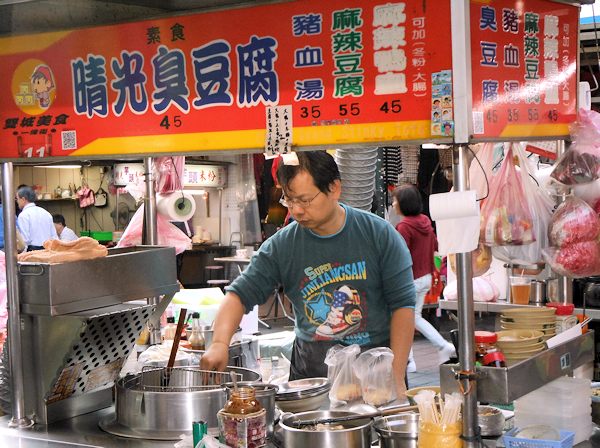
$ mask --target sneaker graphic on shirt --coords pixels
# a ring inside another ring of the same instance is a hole
[[[333,292],[333,301],[326,320],[316,330],[316,334],[322,337],[330,339],[340,339],[353,331],[359,326],[362,319],[362,310],[360,307],[360,297],[356,289],[344,286]]]

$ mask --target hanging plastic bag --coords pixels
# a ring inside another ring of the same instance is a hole
[[[360,383],[354,372],[353,367],[357,357],[360,353],[360,346],[354,344],[346,347],[339,345],[333,346],[328,351],[325,359],[325,363],[328,367],[328,378],[332,386],[329,394],[330,402],[333,407],[341,406],[346,404],[361,397]]]
[[[552,246],[562,247],[573,243],[594,240],[600,235],[600,219],[593,209],[584,201],[578,198],[573,197],[569,197],[558,207],[553,216],[549,228],[549,236]]]
[[[157,214],[157,233],[159,246],[174,247],[177,255],[191,247],[191,240],[187,235],[174,225],[169,222],[168,219],[160,214]],[[124,232],[116,247],[128,247],[142,245],[142,239],[144,212],[144,207],[142,204],[135,213]]]
[[[483,199],[489,192],[489,183],[493,177],[494,143],[484,143],[482,144],[478,144],[479,149],[476,153],[477,159],[473,158],[469,168],[470,189],[477,191],[477,199]]]
[[[594,210],[583,200],[575,197],[570,197],[561,204],[553,215],[549,229],[549,235],[552,246],[544,251],[544,256],[555,272],[570,277],[585,277],[600,274],[600,242],[598,238],[600,234],[600,219]]]
[[[580,108],[578,121],[571,127],[571,132],[573,143],[569,149],[558,159],[551,174],[552,178],[564,185],[570,186],[592,182],[600,178],[600,114],[592,110],[588,111]]]
[[[396,399],[397,395],[393,373],[393,365],[394,355],[390,348],[384,347],[377,347],[361,353],[354,364],[354,372],[360,382],[362,397],[365,403],[375,406],[380,406]]]
[[[554,204],[551,198],[538,184],[532,175],[535,171],[535,168],[527,157],[524,150],[520,144],[514,143],[512,148],[519,161],[520,175],[525,194],[528,199],[531,213],[533,226],[532,230],[535,238],[535,242],[524,245],[508,245],[491,248],[493,255],[500,260],[508,263],[529,265],[538,263],[544,260],[542,250],[549,246],[548,239],[548,228],[551,218]]]
[[[489,269],[491,265],[492,261],[492,251],[490,247],[485,245],[480,242],[475,250],[471,252],[472,260],[472,265],[473,277],[477,277],[482,275],[486,273]],[[452,271],[456,273],[456,258],[455,254],[449,254],[449,260]]]
[[[154,159],[154,163],[156,178],[156,185],[155,189],[158,194],[166,194],[181,190],[183,187],[182,179],[184,174],[185,160],[185,156],[170,156],[166,157],[159,157]]]
[[[522,179],[515,167],[513,149],[509,148],[499,171],[490,183],[490,194],[483,207],[481,215],[480,241],[489,246],[520,245],[532,243],[536,240],[533,231],[533,222],[531,210],[524,189]]]
[[[596,213],[600,214],[600,179],[588,184],[580,185],[574,187],[573,192],[574,196],[582,199],[586,202],[593,208]]]

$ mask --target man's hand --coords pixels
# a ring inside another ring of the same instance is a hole
[[[223,372],[226,369],[229,357],[229,346],[223,342],[213,342],[202,357],[200,363],[202,370],[217,371]]]

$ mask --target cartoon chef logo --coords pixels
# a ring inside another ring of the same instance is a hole
[[[15,104],[24,112],[30,115],[39,115],[45,113],[48,108],[50,108],[56,96],[56,83],[54,74],[48,63],[38,59],[28,59],[20,64],[14,71],[12,81],[12,91]]]
[[[51,69],[45,65],[38,65],[35,69],[31,77],[32,90],[34,95],[38,102],[39,106],[46,109],[50,106],[50,91],[54,89],[54,83]]]

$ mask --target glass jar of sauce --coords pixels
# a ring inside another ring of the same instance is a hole
[[[221,442],[231,447],[240,448],[258,448],[266,445],[266,411],[256,398],[255,391],[252,387],[242,387],[231,392],[231,396],[229,400],[221,410],[217,414],[220,438]]]
[[[483,357],[482,364],[489,367],[506,367],[506,362],[504,354],[499,351],[495,351],[497,352],[492,352],[487,354]]]

